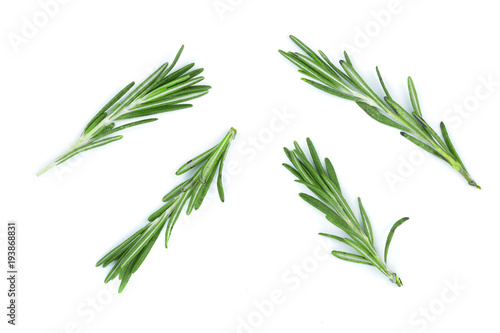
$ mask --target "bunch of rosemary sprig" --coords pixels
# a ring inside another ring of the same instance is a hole
[[[408,79],[408,88],[413,112],[409,112],[393,100],[385,85],[378,68],[375,69],[386,96],[381,98],[367,84],[356,71],[348,55],[344,52],[345,60],[341,60],[340,64],[344,72],[333,64],[323,52],[319,50],[320,57],[296,37],[290,36],[291,40],[304,51],[305,55],[295,52],[286,52],[279,50],[282,55],[298,67],[298,71],[312,79],[301,78],[306,82],[316,88],[333,95],[356,102],[370,117],[384,124],[401,130],[401,135],[418,146],[448,163],[468,181],[469,185],[480,188],[469,174],[453,145],[443,122],[439,123],[443,139],[437,133],[423,118],[414,84],[410,76]]]
[[[78,140],[63,154],[37,173],[38,176],[82,152],[102,146],[121,139],[123,135],[113,135],[124,129],[158,120],[157,118],[150,118],[131,122],[115,127],[115,122],[137,118],[147,117],[155,114],[193,107],[191,104],[180,104],[207,94],[211,87],[206,85],[196,85],[205,78],[199,75],[204,69],[192,69],[195,64],[191,63],[171,73],[181,54],[184,46],[181,46],[170,67],[167,62],[162,65],[152,74],[131,92],[126,95],[133,86],[134,82],[130,83],[113,97],[89,122],[85,127]]]
[[[166,224],[165,239],[165,247],[167,247],[173,228],[181,213],[186,203],[188,203],[186,211],[187,216],[191,213],[193,209],[197,210],[201,206],[216,173],[218,173],[217,186],[220,199],[224,203],[224,193],[222,183],[222,173],[224,161],[230,145],[236,134],[236,130],[232,127],[220,143],[184,164],[175,174],[180,175],[198,166],[198,170],[188,179],[177,186],[164,196],[162,200],[165,204],[149,216],[147,224],[99,260],[96,265],[105,267],[114,262],[115,263],[105,280],[105,284],[118,276],[121,281],[119,292],[123,291],[132,274],[136,272],[143,262]]]
[[[316,197],[303,193],[299,194],[302,199],[326,215],[327,220],[347,234],[347,238],[320,232],[320,235],[332,238],[351,247],[357,254],[338,251],[331,251],[334,256],[344,260],[373,266],[377,268],[395,284],[402,286],[402,280],[387,267],[387,257],[390,243],[396,228],[408,219],[407,217],[398,220],[391,229],[387,238],[384,255],[384,262],[379,256],[374,246],[373,233],[371,224],[359,198],[358,201],[362,223],[359,222],[344,197],[342,193],[338,179],[333,166],[329,159],[325,157],[325,168],[322,164],[318,154],[311,140],[307,137],[307,143],[312,160],[312,164],[296,141],[294,144],[295,149],[291,151],[284,147],[285,153],[292,165],[282,164],[298,179],[294,181],[306,186]]]

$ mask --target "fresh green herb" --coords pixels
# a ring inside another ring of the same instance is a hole
[[[392,99],[378,69],[376,69],[379,80],[386,96],[382,99],[367,84],[356,71],[348,55],[344,52],[345,60],[340,61],[341,68],[334,65],[322,51],[318,51],[320,57],[294,36],[290,36],[293,42],[304,51],[306,55],[296,52],[289,52],[279,51],[282,55],[299,68],[299,72],[309,77],[301,79],[316,88],[333,95],[356,102],[369,116],[381,123],[401,130],[401,135],[419,147],[447,162],[465,178],[472,187],[480,188],[470,176],[452,144],[443,121],[440,126],[443,139],[430,126],[423,118],[415,87],[411,78],[408,76],[408,87],[410,99],[413,109],[411,113],[406,110]]]
[[[311,140],[307,137],[307,143],[312,162],[307,157],[297,142],[293,142],[295,149],[291,150],[284,148],[285,153],[291,163],[282,165],[298,178],[295,181],[306,186],[316,197],[303,193],[298,194],[301,198],[324,214],[327,220],[347,234],[347,237],[341,237],[321,232],[320,235],[334,239],[351,247],[358,254],[339,251],[332,251],[332,255],[343,260],[370,265],[377,268],[395,284],[402,286],[402,280],[387,267],[387,254],[395,229],[409,218],[405,217],[395,223],[388,234],[385,249],[384,261],[379,257],[374,246],[374,239],[371,224],[359,197],[358,201],[361,218],[361,224],[354,214],[343,195],[332,163],[326,158],[324,167]]]
[[[37,173],[38,177],[52,168],[85,151],[99,147],[121,139],[123,135],[114,135],[123,129],[159,120],[156,118],[150,118],[128,122],[115,128],[115,122],[137,118],[148,117],[160,113],[189,108],[193,105],[181,103],[206,95],[211,87],[206,85],[196,85],[205,78],[199,75],[204,69],[193,69],[194,62],[172,72],[182,52],[184,46],[182,46],[175,57],[171,65],[164,63],[152,74],[131,92],[126,95],[135,83],[133,81],[116,94],[87,124],[76,143],[63,154]]]
[[[180,175],[199,165],[198,169],[191,178],[181,183],[164,196],[162,201],[166,203],[149,216],[147,224],[99,260],[96,265],[105,267],[114,262],[115,263],[105,280],[105,284],[118,276],[121,281],[119,292],[123,291],[132,274],[136,272],[145,259],[166,224],[165,239],[165,247],[167,247],[173,228],[187,202],[186,214],[190,215],[193,209],[197,210],[201,205],[208,191],[216,172],[218,172],[217,185],[221,201],[225,202],[222,187],[222,166],[229,147],[236,134],[236,130],[232,128],[219,144],[187,162],[175,174]]]

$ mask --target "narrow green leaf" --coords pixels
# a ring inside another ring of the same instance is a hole
[[[176,199],[174,199],[169,201],[148,217],[148,221],[152,222],[162,215],[162,214],[176,202]]]
[[[450,138],[447,130],[444,123],[442,121],[440,124],[440,128],[446,145],[453,156],[461,166],[465,172],[468,172],[466,168],[458,154]]]
[[[395,222],[390,231],[387,237],[384,254],[384,260],[387,264],[387,259],[389,247],[393,237],[395,230],[402,224],[410,218],[407,217],[403,217],[405,218],[402,218],[396,222]]]
[[[135,273],[139,268],[142,264],[154,245],[161,232],[160,228],[153,236],[149,242],[141,251],[132,267],[131,274]]]
[[[330,180],[336,185],[340,193],[341,193],[341,190],[339,182],[334,168],[331,162],[328,158],[325,158],[325,163],[327,175]]]
[[[167,225],[165,233],[165,246],[167,249],[168,245],[168,242],[170,238],[172,231],[173,228],[181,213],[184,206],[184,205],[189,198],[192,192],[192,189],[190,189],[182,195],[176,205],[174,206],[175,208],[172,213],[168,219]]]
[[[369,219],[363,206],[360,198],[358,196],[358,202],[362,219],[363,224],[363,228],[369,240],[372,245],[374,244],[373,233],[371,224]]]
[[[321,161],[317,152],[311,139],[310,138],[306,138],[306,142],[308,146],[309,151],[317,172],[326,176],[327,175],[322,165]]]
[[[174,188],[163,197],[162,199],[163,203],[172,198],[179,193],[184,186],[191,180],[189,179],[185,181],[184,181]]]
[[[410,98],[414,110],[421,118],[422,116],[422,115],[416,90],[412,79],[410,78],[412,77],[408,77],[408,87]]]
[[[97,114],[91,122],[89,122],[84,131],[84,135],[88,133],[98,125],[98,124],[108,115],[104,112]]]
[[[387,97],[391,97],[389,91],[388,93],[388,89],[386,87],[380,72],[378,68],[378,66],[376,66],[376,69],[377,75],[379,79],[381,85]]]
[[[201,177],[200,179],[202,183],[205,183],[207,176],[211,173],[218,161],[222,154],[229,144],[234,138],[236,134],[236,130],[232,127],[226,135],[218,146],[214,153],[210,156],[208,160],[203,167],[201,173]]]
[[[281,164],[288,170],[296,177],[300,180],[302,180],[302,178],[300,174],[290,165],[286,163]]]
[[[229,149],[230,143],[229,143],[220,160],[218,170],[217,182],[217,186],[219,197],[222,203],[223,202],[225,201],[223,186],[222,177],[222,175],[224,162],[227,155]]]
[[[168,89],[162,91],[157,93],[157,91],[156,90],[151,92],[142,98],[142,102],[146,103],[152,101],[159,100],[167,96],[180,91],[197,83],[205,79],[204,78],[203,76],[199,76],[201,77],[196,77],[180,83],[168,88]],[[161,89],[163,88],[159,88],[157,89]]]
[[[423,118],[415,112],[414,111],[412,115],[413,115],[421,125],[424,130],[430,135],[443,150],[448,151],[448,148],[444,141],[441,138]]]
[[[200,182],[199,182],[194,186],[192,195],[190,196],[190,200],[187,207],[186,211],[186,215],[190,215],[194,207],[196,197],[203,186],[204,185]]]
[[[355,101],[359,101],[360,99],[356,97],[343,92],[339,90],[334,89],[316,82],[308,79],[303,78],[302,80],[316,88],[335,96],[349,100]]]
[[[344,238],[334,235],[325,233],[319,233],[319,235],[330,238],[334,239],[340,242],[344,243]]]
[[[214,152],[217,147],[217,145],[216,145],[203,153],[191,159],[182,166],[177,170],[176,175],[180,175],[188,171],[196,166],[205,160]]]
[[[124,241],[119,245],[112,250],[103,257],[96,263],[96,267],[97,267],[113,259],[117,253],[118,253],[125,247],[135,240],[148,226],[146,225]]]
[[[166,221],[161,219],[154,222],[150,223],[147,230],[143,234],[140,238],[121,260],[119,265],[123,268],[126,267],[131,261],[132,259],[136,257],[139,253],[148,243],[159,229],[161,230],[165,222]]]
[[[187,65],[186,65],[165,77],[161,80],[155,88],[161,87],[164,84],[172,81],[183,75],[189,71],[189,70],[195,66],[195,63],[191,63]]]
[[[374,265],[368,260],[365,257],[350,253],[338,251],[334,251],[330,252],[336,257],[343,260],[358,263],[364,264],[372,266]]]
[[[147,123],[153,122],[158,120],[158,118],[148,118],[150,119],[146,119],[129,123],[119,126],[109,132],[108,134],[114,133],[125,129]]]
[[[374,107],[365,103],[361,102],[357,102],[358,106],[364,110],[368,115],[377,121],[381,123],[389,126],[395,128],[405,131],[409,130],[404,126],[389,118],[383,115]]]
[[[413,143],[418,146],[437,157],[449,163],[448,161],[435,150],[426,144],[410,135],[404,132],[401,132],[400,134],[407,139]]]
[[[176,105],[168,105],[161,107],[153,108],[144,110],[136,111],[129,112],[124,114],[117,118],[117,120],[129,119],[133,118],[140,117],[150,116],[155,114],[173,111],[192,107],[192,104],[180,104]]]
[[[299,193],[299,196],[305,201],[315,208],[322,212],[323,214],[334,217],[334,216],[338,216],[336,212],[319,200],[305,193]]]

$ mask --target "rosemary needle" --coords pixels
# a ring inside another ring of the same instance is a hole
[[[361,224],[343,196],[336,173],[330,160],[326,158],[324,167],[311,140],[307,137],[307,144],[312,160],[311,163],[297,142],[293,142],[295,149],[291,150],[284,148],[285,153],[292,165],[284,163],[283,166],[291,172],[297,178],[296,182],[305,185],[315,196],[304,193],[298,194],[302,199],[326,215],[327,220],[347,234],[347,238],[321,232],[320,235],[334,239],[352,248],[357,253],[350,253],[339,251],[332,251],[332,255],[343,260],[374,266],[398,286],[402,286],[402,280],[387,267],[387,259],[388,251],[395,229],[409,219],[406,217],[398,220],[391,229],[387,237],[383,261],[379,256],[374,246],[374,238],[370,221],[362,205],[360,197],[358,201],[361,218]]]
[[[221,201],[225,201],[222,186],[222,166],[229,147],[236,134],[236,130],[232,127],[219,144],[187,162],[175,174],[180,175],[198,166],[198,170],[187,180],[183,182],[166,194],[162,200],[165,204],[147,218],[149,222],[99,260],[96,265],[105,267],[111,263],[115,263],[105,280],[105,284],[118,276],[121,281],[119,292],[123,291],[133,273],[137,271],[149,253],[165,225],[165,247],[167,247],[173,228],[185,205],[187,204],[186,214],[189,215],[193,209],[197,210],[201,205],[217,172],[218,172],[217,185]],[[207,176],[204,180],[201,175]]]
[[[423,118],[416,90],[412,79],[408,76],[408,87],[410,100],[414,111],[410,113],[392,99],[378,69],[376,71],[381,85],[386,96],[382,98],[378,96],[356,71],[347,53],[344,52],[345,60],[340,61],[341,68],[334,65],[324,53],[320,50],[318,55],[296,37],[290,36],[291,40],[304,51],[306,55],[296,52],[286,52],[279,50],[282,55],[299,68],[300,73],[309,77],[301,79],[316,88],[333,95],[353,101],[371,117],[381,123],[399,129],[402,136],[421,148],[448,163],[466,179],[469,185],[480,188],[469,174],[453,145],[443,122],[440,123],[442,139],[438,134]]]
[[[131,119],[148,117],[160,113],[189,108],[193,105],[181,103],[206,95],[211,87],[206,85],[196,85],[205,78],[199,75],[204,69],[193,69],[194,63],[189,64],[172,72],[185,46],[181,46],[171,65],[165,63],[133,90],[128,93],[134,85],[133,81],[116,94],[86,125],[78,140],[64,153],[37,173],[38,177],[50,169],[85,151],[99,147],[121,139],[123,135],[114,135],[119,131],[131,127],[140,125],[158,120],[157,118],[150,118],[129,122],[116,127],[114,122],[120,122]]]

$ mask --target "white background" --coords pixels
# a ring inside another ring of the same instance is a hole
[[[390,1],[134,1],[68,1],[17,48],[8,39],[20,35],[24,25],[43,10],[38,1],[2,1],[0,10],[2,118],[0,124],[1,158],[1,260],[5,261],[5,230],[7,221],[18,221],[19,250],[18,327],[6,325],[6,281],[1,282],[2,326],[13,332],[115,332],[120,331],[229,332],[498,332],[498,282],[498,203],[499,195],[498,160],[499,83],[487,97],[475,98],[476,91],[488,92],[481,80],[500,81],[499,10],[493,1],[399,1],[395,11]],[[322,48],[334,61],[340,59],[342,47],[354,46],[351,57],[361,74],[378,89],[374,68],[378,64],[396,100],[407,107],[406,76],[413,75],[425,119],[436,128],[443,119],[468,169],[484,190],[470,188],[459,174],[438,159],[422,154],[394,130],[375,122],[353,103],[323,93],[298,80],[301,76],[276,50],[298,50],[287,37],[293,33],[314,49]],[[88,120],[115,93],[131,80],[140,81],[165,60],[171,60],[181,43],[186,46],[179,65],[194,61],[205,70],[205,83],[214,87],[208,95],[193,101],[194,108],[160,115],[160,121],[128,130],[121,141],[86,153],[65,166],[37,178],[34,173],[72,144]],[[333,242],[320,243],[318,232],[340,233],[296,194],[304,190],[280,164],[286,161],[281,147],[291,146],[294,139],[303,144],[310,135],[321,155],[332,159],[349,203],[353,204],[360,195],[374,226],[377,247],[381,252],[391,223],[406,215],[411,219],[395,233],[388,264],[402,279],[405,285],[399,289],[374,268],[341,261],[327,253],[344,247]],[[162,196],[185,177],[173,175],[181,164],[219,141],[232,125],[239,131],[230,153],[231,175],[226,178],[226,202],[222,204],[212,195],[199,212],[177,222],[168,251],[161,238],[122,294],[102,283],[108,270],[94,267],[96,260],[145,223],[147,216],[160,205]],[[281,294],[279,304],[269,305],[271,294]],[[395,185],[386,179],[396,175],[402,178]],[[374,13],[393,11],[377,21]],[[289,114],[286,122],[275,115]],[[363,39],[360,32],[368,30],[369,36]]]

